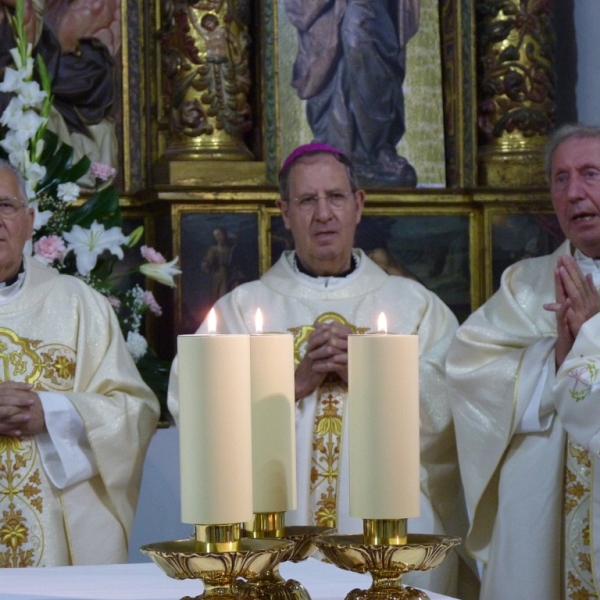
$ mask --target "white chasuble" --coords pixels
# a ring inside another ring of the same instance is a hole
[[[385,312],[390,333],[419,335],[420,370],[421,518],[409,520],[409,531],[424,533],[455,533],[463,536],[464,515],[450,409],[446,399],[444,364],[447,348],[457,325],[454,315],[435,295],[416,282],[402,277],[389,276],[359,250],[354,250],[359,265],[351,275],[341,278],[314,278],[294,271],[294,254],[287,252],[260,280],[239,286],[216,303],[218,333],[254,333],[256,309],[260,308],[264,319],[264,331],[290,332],[294,335],[295,365],[304,357],[306,342],[317,321],[339,321],[358,333],[376,331],[378,314]],[[286,513],[286,525],[336,525],[339,533],[362,533],[362,520],[349,517],[347,456],[344,451],[347,426],[344,416],[348,386],[337,377],[330,377],[313,393],[296,401],[297,479],[298,499],[297,510]],[[443,566],[430,572],[434,578],[420,585],[431,590],[448,593],[448,580],[453,578]],[[177,359],[172,366],[169,388],[169,407],[174,417],[178,419]],[[206,332],[206,322],[198,331]],[[451,572],[452,564],[452,556],[448,564]]]
[[[0,381],[30,382],[35,392],[56,392],[65,395],[81,417],[99,474],[61,489],[55,487],[45,473],[35,436],[14,437],[0,436],[0,567],[51,566],[127,562],[127,538],[131,529],[139,488],[143,459],[158,417],[158,402],[139,376],[120,333],[114,312],[105,299],[80,281],[68,276],[60,276],[53,270],[27,257],[24,282],[21,290],[0,306]]]
[[[541,598],[545,600],[577,599],[598,596],[592,573],[600,573],[600,501],[597,457],[600,451],[600,389],[594,376],[600,365],[600,314],[590,319],[582,327],[572,349],[555,375],[554,346],[556,338],[556,314],[543,310],[543,304],[555,302],[554,273],[558,257],[571,251],[567,241],[551,255],[524,260],[508,268],[503,274],[500,290],[460,327],[448,353],[447,367],[448,391],[454,419],[459,456],[468,507],[472,520],[466,548],[485,565],[481,597],[487,600],[503,600],[508,597]]]

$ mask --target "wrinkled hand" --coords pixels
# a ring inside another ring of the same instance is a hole
[[[583,324],[588,320],[600,312],[600,295],[596,289],[591,275],[584,276],[574,258],[570,256],[561,256],[558,261],[555,271],[555,284],[556,302],[544,305],[545,309],[556,313],[558,338],[555,346],[556,366],[560,367],[571,348]]]
[[[311,393],[322,383],[328,373],[336,373],[344,381],[348,381],[348,346],[347,339],[352,329],[336,322],[328,323],[315,323],[315,328],[308,338],[306,353],[295,372],[295,395],[297,400]]]
[[[0,435],[16,437],[38,434],[46,430],[45,421],[42,405],[39,396],[34,392],[30,384],[7,381],[0,383]]]

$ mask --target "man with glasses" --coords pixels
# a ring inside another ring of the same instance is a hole
[[[284,252],[278,262],[257,281],[243,284],[219,300],[215,305],[220,333],[253,333],[256,309],[260,307],[265,319],[265,330],[294,333],[296,368],[295,374],[298,508],[286,514],[287,524],[336,526],[341,534],[362,532],[362,522],[349,516],[344,407],[348,394],[347,334],[376,331],[377,316],[384,310],[391,331],[400,334],[418,334],[420,351],[421,468],[422,518],[409,521],[409,530],[416,532],[442,533],[452,529],[450,521],[461,516],[459,480],[450,410],[445,397],[443,365],[447,348],[457,325],[455,317],[435,295],[413,280],[388,275],[358,249],[353,249],[354,235],[363,211],[366,194],[357,188],[351,163],[345,155],[333,147],[313,143],[296,149],[285,161],[280,172],[280,200],[276,201],[286,226],[293,236],[296,250]],[[437,569],[420,575],[419,585],[427,589],[454,595],[456,557],[450,557]],[[172,371],[169,392],[169,408],[178,419],[177,388],[177,365],[175,361]],[[199,331],[206,332],[206,322]]]
[[[52,566],[127,562],[127,541],[133,522],[145,452],[155,428],[159,412],[158,402],[139,375],[123,339],[114,311],[106,299],[80,280],[60,274],[23,253],[33,231],[34,211],[28,207],[23,177],[11,164],[0,160],[0,567]]]

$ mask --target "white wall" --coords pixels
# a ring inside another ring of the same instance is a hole
[[[167,429],[158,429],[152,439],[146,458],[139,502],[130,542],[129,553],[129,563],[150,562],[149,557],[138,550],[142,545],[155,542],[174,540],[187,538],[194,529],[191,525],[180,523],[180,486],[178,430],[173,426]]]

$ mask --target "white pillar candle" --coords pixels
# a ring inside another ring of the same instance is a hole
[[[363,519],[404,519],[418,516],[420,491],[419,424],[418,337],[413,335],[379,334],[353,335],[348,336],[349,395],[348,405],[349,443],[350,516]]]
[[[241,523],[252,519],[252,460],[250,358],[250,343],[248,335],[206,335],[178,335],[180,403],[181,507],[182,522],[196,524],[216,524]]]
[[[253,509],[255,513],[266,513],[283,512],[296,509],[295,407],[294,380],[294,361],[293,338],[292,334],[272,333],[262,334],[262,317],[258,310],[256,321],[257,334],[250,336],[251,359],[253,488]]]

